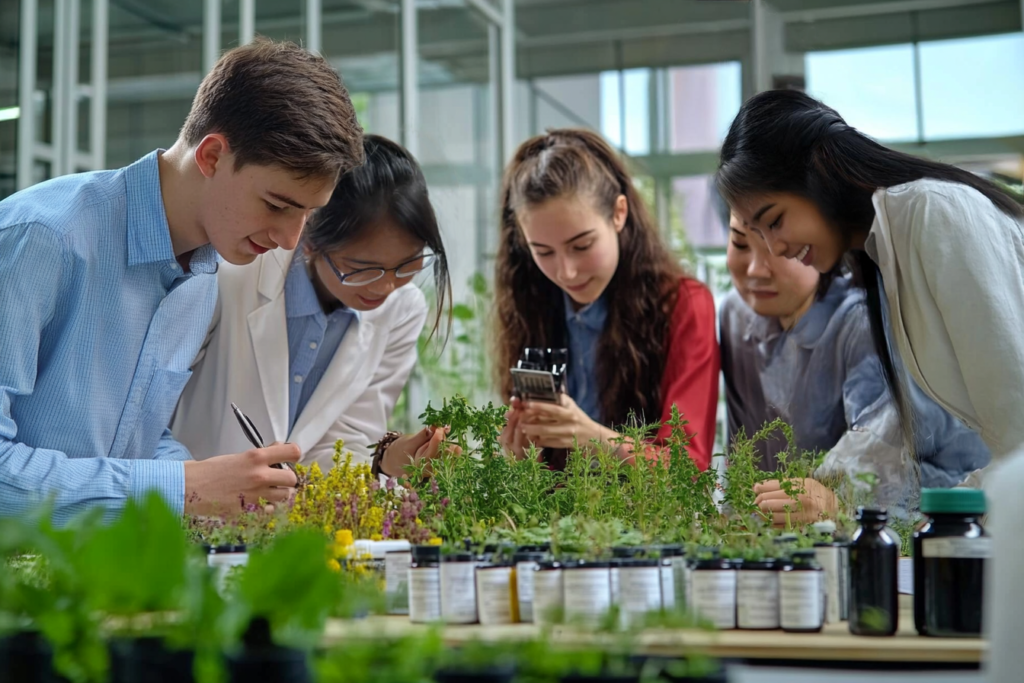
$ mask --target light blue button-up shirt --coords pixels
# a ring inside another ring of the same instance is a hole
[[[563,292],[567,330],[569,343],[569,358],[570,366],[567,373],[567,391],[577,405],[595,422],[602,423],[601,404],[596,367],[596,357],[598,344],[608,316],[607,304],[604,296],[579,310],[574,310],[571,298]]]
[[[831,452],[825,462],[852,473],[871,470],[881,475],[885,498],[892,501],[914,494],[913,474],[899,468],[903,441],[895,406],[890,397],[879,360],[874,350],[864,291],[852,286],[848,278],[838,278],[832,283],[825,297],[815,302],[791,330],[782,330],[777,318],[757,316],[734,291],[725,298],[720,311],[722,366],[725,378],[730,442],[742,427],[749,437],[766,422],[780,417],[793,427],[797,447],[802,450]],[[922,486],[949,487],[961,481],[971,472],[987,464],[991,456],[983,441],[923,394],[908,378],[908,386],[915,415],[915,437]],[[777,468],[777,454],[785,445],[779,440],[760,445],[766,469]]]
[[[323,312],[300,249],[295,252],[285,283],[286,321],[289,351],[289,433],[323,376],[353,320],[358,318],[357,312],[343,306],[327,315]]]
[[[179,514],[185,505],[184,462],[191,454],[166,429],[179,395],[191,373],[189,367],[204,338],[216,303],[217,254],[209,244],[194,251],[186,274],[175,259],[160,188],[157,151],[123,169],[65,176],[36,185],[0,202],[0,515],[18,515],[51,496],[55,498],[54,522],[61,523],[88,507],[102,505],[113,516],[128,500],[155,488]]]

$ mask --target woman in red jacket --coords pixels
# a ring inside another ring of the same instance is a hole
[[[688,422],[689,454],[702,470],[709,465],[713,445],[718,394],[719,353],[715,335],[715,314],[712,296],[703,285],[686,274],[663,242],[620,157],[597,133],[563,128],[532,139],[521,145],[505,173],[502,191],[501,235],[496,268],[496,374],[504,397],[512,396],[510,371],[526,348],[569,348],[567,391],[558,404],[512,400],[508,424],[501,438],[505,446],[520,456],[531,443],[544,448],[563,448],[619,439],[615,426],[625,424],[632,413],[647,423],[666,422],[674,404]],[[633,458],[633,447],[625,444],[616,451],[624,460]],[[667,425],[658,432],[655,446],[669,433]],[[658,449],[644,449],[649,457],[657,457]]]

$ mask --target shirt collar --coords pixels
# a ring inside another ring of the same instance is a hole
[[[579,323],[595,332],[602,332],[606,322],[608,313],[606,300],[603,295],[593,302],[578,310],[573,309],[573,300],[563,291],[565,311],[565,318],[567,323]]]
[[[128,238],[128,266],[154,263],[169,263],[177,265],[164,206],[159,174],[158,155],[164,150],[154,150],[125,169],[127,234]],[[220,258],[213,246],[208,244],[194,250],[190,259],[190,272],[194,274],[209,274],[217,271]]]
[[[846,277],[836,277],[831,284],[825,297],[816,301],[790,332],[795,342],[805,348],[814,348],[822,339],[829,323],[836,311],[847,296],[850,286],[850,280]]]
[[[286,318],[294,318],[309,316],[324,315],[315,289],[310,277],[306,261],[301,250],[295,250],[289,270],[286,276],[285,288],[286,306]],[[331,316],[344,313],[352,316],[358,321],[360,317],[358,311],[343,306],[332,312]]]

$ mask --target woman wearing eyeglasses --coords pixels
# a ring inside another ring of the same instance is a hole
[[[407,150],[383,137],[365,136],[365,164],[341,178],[328,204],[312,216],[296,251],[270,250],[247,267],[219,266],[219,304],[204,348],[193,367],[193,375],[181,397],[171,429],[196,459],[250,448],[229,407],[232,401],[251,419],[266,441],[293,442],[301,448],[303,465],[318,462],[325,471],[331,466],[335,440],[342,439],[357,461],[369,462],[374,445],[385,437],[386,423],[416,361],[418,339],[428,314],[425,298],[412,279],[420,272],[432,271],[438,302],[431,333],[437,333],[450,289],[445,251],[422,172]],[[386,475],[399,476],[411,459],[434,456],[444,434],[426,430],[395,439],[393,434],[373,465]]]

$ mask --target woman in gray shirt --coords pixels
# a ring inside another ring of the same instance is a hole
[[[781,256],[772,256],[764,239],[731,217],[727,262],[735,287],[720,308],[722,366],[725,378],[730,443],[742,428],[748,436],[776,417],[791,424],[798,449],[828,453],[816,477],[838,471],[852,476],[871,471],[879,477],[878,500],[889,505],[904,503],[918,488],[915,463],[902,447],[903,439],[897,413],[887,388],[882,367],[874,350],[863,290],[851,285],[849,278],[821,275],[812,267]],[[914,386],[910,389],[915,409],[915,445],[920,466],[920,486],[950,487],[987,463],[991,455],[978,435],[960,424]],[[835,505],[833,495],[814,479],[803,483],[801,516],[810,522]],[[794,504],[775,480],[757,486],[761,510],[775,514],[777,522],[784,519],[784,506]],[[786,446],[780,439],[759,445],[763,468],[776,469],[777,455]]]

